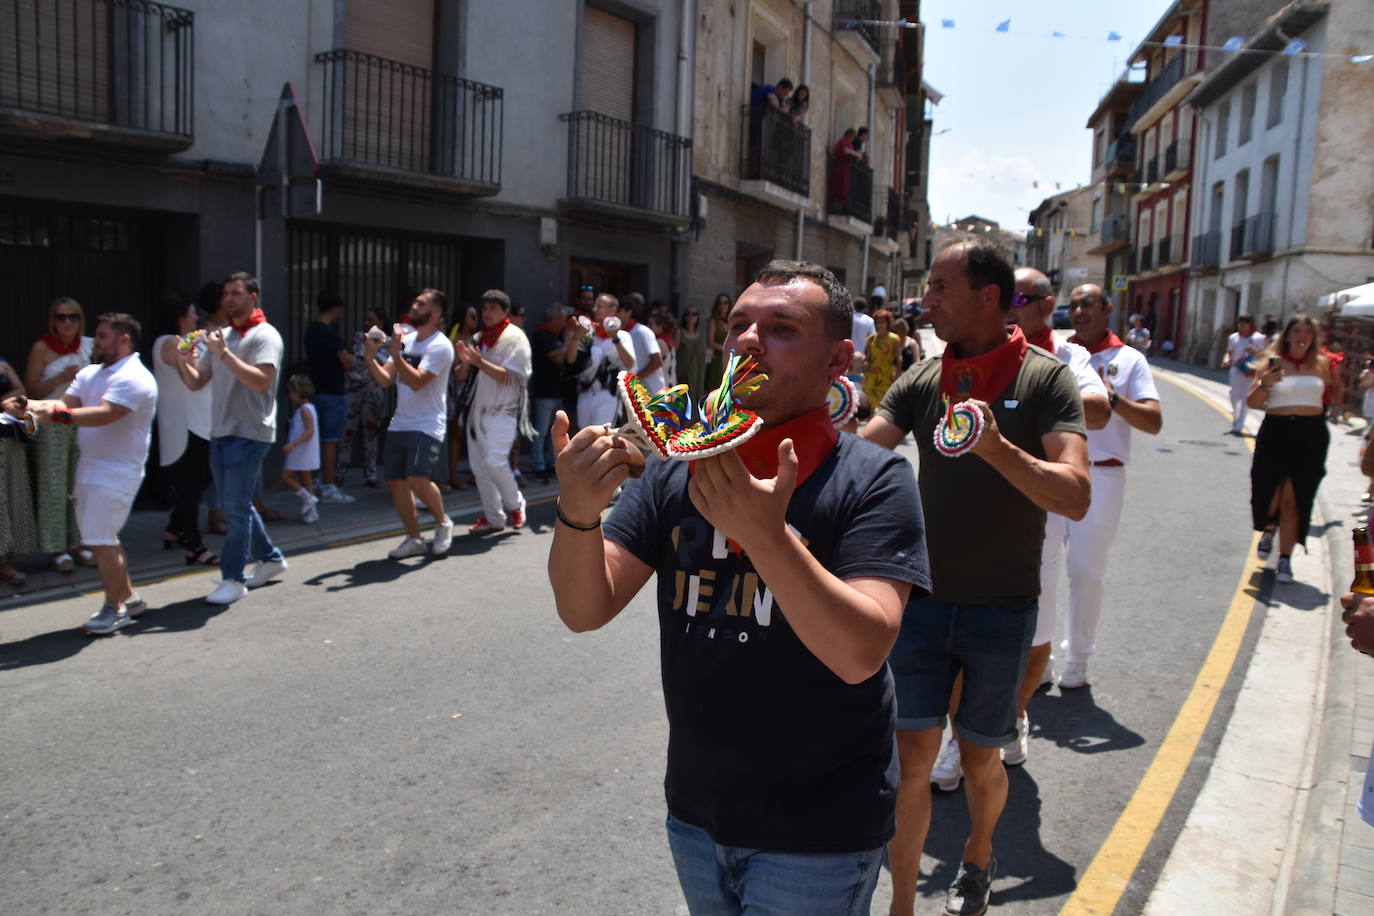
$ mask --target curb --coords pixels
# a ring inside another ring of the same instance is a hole
[[[1354,657],[1347,644],[1339,615],[1333,615],[1329,625],[1327,672],[1320,685],[1325,697],[1319,698],[1319,734],[1313,746],[1311,777],[1305,809],[1295,825],[1296,843],[1284,864],[1288,886],[1286,894],[1277,893],[1272,912],[1308,916],[1328,916],[1335,911],[1335,898],[1350,765],[1350,738],[1354,722],[1353,701],[1347,691],[1330,689],[1331,684],[1352,683]],[[1333,597],[1347,591],[1345,563],[1339,560],[1350,548],[1336,534],[1346,529],[1328,528],[1324,535],[1331,564]],[[1336,519],[1324,490],[1317,500],[1324,518]]]

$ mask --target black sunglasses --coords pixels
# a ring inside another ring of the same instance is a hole
[[[54,320],[59,321],[70,321],[75,322],[80,321],[81,316],[75,313],[54,313]]]
[[[1041,294],[1032,294],[1014,293],[1012,300],[1012,308],[1020,308],[1028,305],[1035,301],[1048,298],[1048,296]]]

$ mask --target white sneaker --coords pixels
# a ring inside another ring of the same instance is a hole
[[[436,556],[443,556],[448,554],[452,541],[454,527],[453,520],[449,519],[443,522],[436,524],[432,544],[432,553]]]
[[[1016,734],[1012,741],[999,750],[1002,764],[1009,766],[1019,766],[1024,764],[1028,755],[1028,746],[1029,726],[1028,715],[1024,714],[1018,717],[1016,725]]]
[[[400,559],[423,555],[429,552],[429,547],[421,538],[406,537],[397,547],[388,552],[388,557],[392,559]]]
[[[320,490],[319,497],[320,501],[327,503],[342,504],[350,504],[356,502],[355,498],[341,491],[333,484],[322,486]]]
[[[1065,666],[1059,678],[1059,688],[1064,689],[1077,689],[1088,685],[1087,672],[1087,662],[1069,661]]]
[[[1291,560],[1287,557],[1280,556],[1277,563],[1276,572],[1276,580],[1280,583],[1290,583],[1294,581],[1291,565]]]
[[[304,508],[301,517],[301,522],[307,524],[312,524],[318,522],[319,516],[315,503],[312,503]]]
[[[940,755],[931,773],[931,782],[943,792],[952,792],[958,789],[962,778],[962,772],[960,751],[957,739],[951,738]]]
[[[225,580],[218,583],[218,587],[205,598],[205,603],[217,605],[228,605],[244,597],[248,593],[245,583],[234,580]]]
[[[133,618],[138,616],[147,611],[148,607],[146,601],[137,592],[124,601],[124,608],[129,617]]]
[[[253,572],[247,578],[245,582],[246,587],[250,589],[261,587],[287,569],[288,565],[285,559],[278,561],[263,561],[258,563]]]

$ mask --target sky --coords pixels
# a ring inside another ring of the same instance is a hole
[[[921,4],[922,19],[927,24],[925,81],[945,96],[934,110],[928,197],[932,219],[940,223],[974,214],[998,221],[1005,229],[1025,231],[1029,212],[1051,194],[1090,182],[1091,135],[1084,126],[1100,99],[1125,69],[1126,59],[1170,6],[1169,0],[1141,0],[1134,2],[1091,0],[927,0]],[[1011,19],[1007,33],[996,32],[999,23]],[[1121,41],[1106,40],[1111,31],[1121,34]],[[954,28],[942,28],[943,19],[953,19]]]

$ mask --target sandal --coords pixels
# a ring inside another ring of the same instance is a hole
[[[162,545],[164,550],[180,548],[186,548],[182,535],[165,530],[162,537]]]
[[[199,566],[206,567],[219,565],[220,559],[217,555],[209,551],[206,546],[202,545],[196,548],[186,547],[185,552],[185,565],[190,566]]]
[[[24,573],[17,571],[7,564],[0,565],[0,580],[16,588],[21,587],[26,583],[28,577]]]

